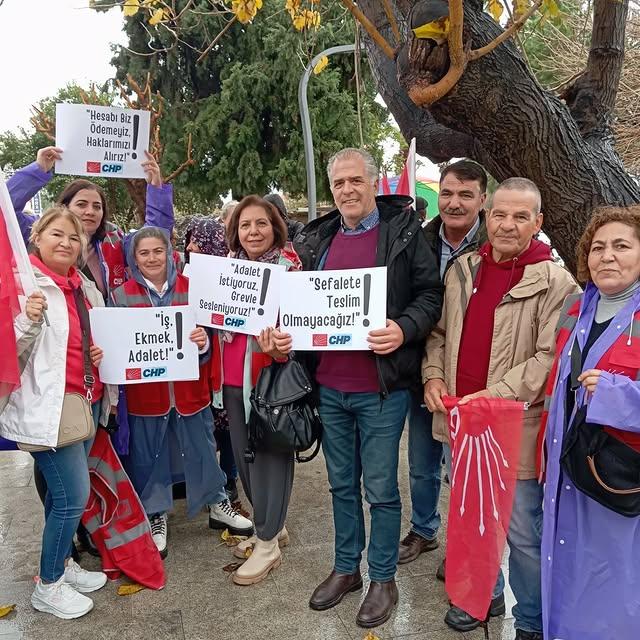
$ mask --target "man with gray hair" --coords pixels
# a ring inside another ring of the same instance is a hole
[[[427,341],[422,370],[425,403],[433,415],[433,438],[442,442],[447,466],[451,470],[451,455],[443,396],[461,397],[461,405],[476,397],[496,397],[531,403],[524,420],[515,496],[507,539],[510,548],[509,581],[517,602],[513,609],[517,640],[542,640],[541,579],[542,486],[538,484],[535,463],[537,437],[543,408],[544,390],[554,358],[556,326],[565,297],[580,290],[571,275],[552,260],[550,247],[534,238],[542,224],[540,192],[534,183],[524,178],[510,178],[499,185],[486,218],[488,241],[476,250],[459,257],[445,277],[445,302],[442,317]],[[482,622],[453,605],[445,615],[445,623],[459,631],[471,631]],[[497,617],[505,612],[503,575],[500,571],[488,614]]]
[[[335,533],[335,559],[333,571],[315,590],[310,600],[310,608],[323,611],[337,605],[346,594],[362,588],[360,565],[365,545],[365,532],[361,490],[362,480],[371,515],[371,528],[368,556],[370,587],[357,615],[356,623],[365,628],[382,624],[390,617],[399,596],[395,581],[401,520],[401,505],[397,477],[399,446],[409,402],[409,389],[419,384],[421,354],[426,337],[440,317],[443,293],[436,259],[421,230],[420,222],[409,207],[411,199],[405,196],[377,196],[378,169],[370,153],[356,149],[344,149],[331,158],[327,167],[331,190],[338,209],[310,223],[304,228],[296,247],[306,270],[326,270],[364,268],[383,266],[387,268],[386,327],[369,332],[369,351],[324,351],[314,364],[319,391],[319,409],[323,423],[323,447],[332,495]],[[282,352],[292,348],[288,335],[276,334],[276,344]]]

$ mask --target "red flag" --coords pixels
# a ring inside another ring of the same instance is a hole
[[[449,431],[452,454],[450,477],[451,487],[447,534],[446,569],[446,590],[452,603],[481,621],[486,618],[498,574],[510,521],[515,492],[523,423],[524,403],[494,398],[477,398],[462,406],[457,405],[458,398],[445,398],[444,403],[449,411]]]
[[[416,181],[415,177],[416,171],[416,141],[414,137],[410,143],[407,158],[404,165],[403,170],[398,182],[395,193],[399,195],[409,195],[415,202],[416,196]]]
[[[0,360],[0,399],[8,397],[20,384],[20,374],[18,362],[17,348],[13,323],[15,318],[20,312],[20,306],[18,296],[22,291],[16,276],[16,263],[8,236],[3,213],[0,209],[0,352],[2,356]]]
[[[409,170],[406,163],[404,164],[403,170],[398,182],[395,192],[398,195],[409,195]]]
[[[389,195],[391,194],[391,190],[388,178],[386,174],[382,177],[381,186],[383,196],[384,195]]]

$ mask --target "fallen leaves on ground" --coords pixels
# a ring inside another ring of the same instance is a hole
[[[246,540],[246,536],[239,536],[231,534],[227,528],[220,534],[220,538],[225,545],[229,547],[234,547],[238,545],[242,541]]]
[[[6,616],[16,609],[16,605],[14,604],[10,604],[12,605],[0,605],[0,618],[2,618]]]
[[[380,638],[372,632],[370,630],[363,639],[364,640],[380,640]]]
[[[128,584],[123,584],[118,587],[117,594],[120,596],[125,596],[132,595],[146,588],[142,585],[137,583],[126,583]]]
[[[228,573],[232,573],[243,564],[238,562],[234,562],[228,564],[223,567],[223,571]]]

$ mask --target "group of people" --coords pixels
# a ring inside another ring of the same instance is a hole
[[[509,582],[517,601],[513,610],[517,640],[631,640],[640,626],[639,520],[619,515],[580,491],[564,473],[560,453],[578,408],[585,407],[588,420],[605,425],[631,446],[638,446],[640,395],[636,316],[640,308],[640,206],[603,208],[595,213],[577,249],[579,285],[537,237],[543,218],[539,188],[527,178],[513,177],[499,184],[487,207],[487,175],[480,165],[463,159],[442,170],[437,215],[424,226],[407,196],[378,196],[378,167],[366,151],[346,148],[332,156],[326,169],[337,209],[303,227],[288,220],[278,201],[251,195],[229,205],[221,220],[197,219],[188,228],[184,259],[195,252],[284,265],[289,271],[387,267],[386,327],[369,332],[369,351],[296,352],[314,378],[323,430],[322,444],[333,505],[335,556],[332,571],[312,592],[308,606],[322,612],[363,588],[361,563],[366,544],[362,490],[370,508],[371,525],[367,553],[369,585],[355,620],[363,628],[379,626],[389,619],[399,598],[395,578],[398,563],[409,563],[439,546],[441,476],[453,466],[443,396],[456,396],[461,405],[485,396],[528,402],[509,532]],[[20,386],[0,415],[0,435],[14,441],[51,447],[33,454],[46,510],[40,576],[31,600],[35,608],[68,619],[86,614],[94,603],[83,594],[101,588],[107,579],[101,572],[85,572],[72,557],[73,541],[88,496],[87,442],[55,449],[64,393],[86,392],[79,301],[88,309],[95,306],[143,307],[188,304],[188,278],[179,272],[168,236],[173,224],[170,186],[162,184],[158,165],[150,155],[144,164],[148,179],[146,226],[129,238],[108,224],[105,196],[94,183],[77,179],[66,188],[55,206],[36,221],[21,213],[26,201],[46,183],[61,150],[51,147],[39,151],[36,163],[16,173],[8,184],[39,286],[14,324],[23,370]],[[119,391],[99,382],[100,345],[91,345],[89,355],[94,368],[91,395],[96,425],[117,425],[121,459],[148,517],[158,550],[167,554],[167,513],[172,509],[172,487],[184,481],[189,517],[208,505],[209,525],[246,537],[233,551],[243,562],[232,577],[239,586],[257,583],[278,567],[289,538],[285,523],[294,477],[294,455],[257,450],[253,464],[245,461],[251,391],[263,367],[291,357],[292,338],[275,326],[251,336],[199,327],[190,334],[200,356],[200,379],[191,382],[130,384]],[[399,444],[406,420],[409,431],[408,449],[411,498],[411,530],[402,538],[398,470]],[[456,606],[450,607],[444,621],[455,630],[470,631],[483,622]],[[237,473],[252,511],[253,523],[230,503]],[[505,579],[500,571],[486,616],[503,615]],[[446,560],[436,572],[440,580],[446,577]]]

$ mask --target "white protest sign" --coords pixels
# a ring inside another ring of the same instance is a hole
[[[66,103],[56,105],[56,146],[63,150],[62,159],[56,162],[55,168],[56,174],[63,174],[100,177],[135,178],[146,177],[140,163],[146,160],[145,151],[149,148],[150,112],[146,111],[104,106]]]
[[[99,368],[100,381],[112,384],[137,384],[147,382],[193,380],[199,378],[199,368],[198,347],[188,339],[196,324],[194,311],[188,306],[172,306],[167,307],[133,308],[95,308],[90,310],[90,320],[93,342],[103,350],[104,356]]]
[[[312,272],[291,272],[284,275],[281,282],[280,327],[282,331],[292,335],[294,350],[368,350],[367,336],[369,331],[386,327],[386,267]]]
[[[285,266],[237,259],[190,253],[189,296],[190,305],[196,310],[196,323],[233,332],[254,335],[258,335],[262,329],[276,324],[278,313],[281,277],[286,271]]]

